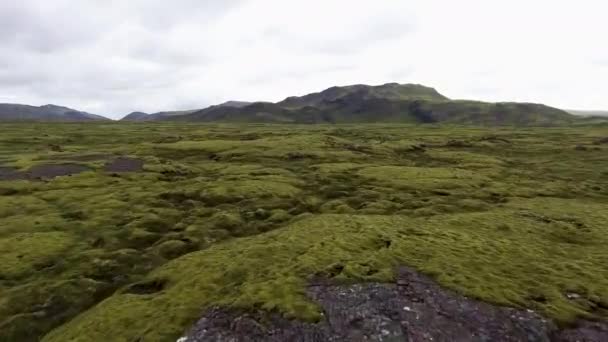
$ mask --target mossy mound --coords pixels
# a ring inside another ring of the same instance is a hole
[[[433,158],[445,161],[452,165],[457,165],[466,168],[482,168],[501,167],[506,165],[506,162],[498,158],[487,155],[462,151],[443,151],[439,150],[437,151],[431,151],[427,154],[432,158]]]
[[[205,202],[217,203],[236,202],[247,199],[264,198],[291,198],[297,195],[301,190],[287,183],[257,180],[238,180],[236,181],[220,181],[206,189],[201,195]]]
[[[436,188],[443,189],[463,187],[474,187],[479,186],[484,183],[489,182],[489,178],[481,174],[473,172],[468,170],[456,168],[432,167],[383,166],[378,166],[374,167],[367,167],[357,172],[358,175],[386,185],[401,188],[423,189],[423,190]]]

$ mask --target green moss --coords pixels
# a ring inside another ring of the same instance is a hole
[[[0,279],[14,279],[30,275],[42,269],[52,266],[55,262],[57,257],[67,248],[74,243],[74,238],[68,234],[60,232],[49,232],[47,233],[16,233],[0,239]]]
[[[285,210],[281,209],[274,209],[276,210],[272,210],[268,219],[270,221],[280,223],[280,222],[284,222],[290,220],[292,216]]]
[[[400,188],[428,189],[439,188],[446,188],[478,186],[484,182],[490,181],[486,176],[466,170],[455,168],[445,168],[435,167],[431,168],[417,167],[391,166],[379,166],[365,168],[359,171],[357,175],[379,182],[379,183]]]
[[[0,321],[0,341],[39,341],[36,337],[43,335],[55,326],[63,323],[78,313],[85,310],[96,302],[101,295],[109,292],[105,284],[89,279],[75,279],[71,280],[51,281],[37,281],[18,286],[6,292],[0,302],[0,316],[9,318]]]
[[[155,250],[156,250],[158,254],[167,259],[173,259],[179,256],[187,253],[197,248],[190,243],[180,240],[170,240],[161,243],[157,246],[155,246]]]
[[[218,203],[233,202],[248,199],[276,197],[283,198],[288,198],[296,196],[301,190],[287,183],[256,180],[230,181],[217,182],[203,192],[201,195],[204,200],[211,203]]]
[[[181,141],[172,143],[164,144],[159,144],[154,146],[156,149],[174,151],[178,152],[182,151],[191,152],[203,152],[216,153],[226,151],[238,147],[239,143],[235,141],[209,140],[204,141]]]
[[[451,165],[457,165],[470,168],[484,168],[505,166],[505,162],[498,158],[487,155],[462,151],[440,151],[442,150],[434,151],[432,150],[428,152],[429,157],[449,162]]]
[[[325,163],[323,164],[318,164],[311,166],[316,170],[323,173],[341,173],[362,168],[369,165],[354,163]]]
[[[260,305],[267,309],[277,309],[288,315],[311,319],[318,317],[318,310],[303,295],[305,280],[311,274],[321,274],[338,261],[343,265],[343,272],[334,276],[340,279],[386,281],[392,279],[394,266],[403,263],[415,266],[427,273],[435,275],[441,283],[474,297],[505,305],[539,307],[531,298],[532,293],[542,293],[548,301],[538,308],[550,316],[566,321],[585,313],[584,309],[569,301],[563,294],[572,287],[601,297],[608,288],[604,275],[607,268],[597,254],[602,252],[606,233],[600,221],[606,214],[596,214],[592,217],[578,216],[593,231],[604,235],[581,245],[566,242],[555,245],[544,233],[553,231],[554,227],[539,228],[535,220],[512,210],[497,210],[493,212],[442,216],[429,220],[418,220],[396,216],[357,216],[339,215],[319,216],[297,222],[283,229],[250,238],[236,240],[182,257],[156,271],[150,276],[169,280],[163,291],[149,296],[118,295],[48,336],[49,341],[74,338],[87,331],[91,338],[103,339],[110,329],[126,340],[140,337],[148,341],[163,337],[157,333],[179,336],[183,326],[196,319],[199,308],[214,304],[226,304],[245,307]],[[570,206],[584,214],[599,209],[598,205],[570,202]],[[144,317],[148,319],[133,321],[127,328],[119,322],[128,316]],[[495,222],[506,224],[513,228],[507,232],[496,229]],[[173,314],[170,319],[157,307],[163,307]],[[585,268],[584,281],[578,274]]]

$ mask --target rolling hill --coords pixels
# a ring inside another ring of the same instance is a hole
[[[34,106],[19,104],[8,104],[0,104],[0,121],[74,121],[78,122],[83,121],[95,121],[110,120],[102,116],[89,113],[51,104],[38,107]]]

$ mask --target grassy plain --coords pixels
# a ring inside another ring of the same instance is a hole
[[[608,139],[608,127],[534,128],[473,128],[446,126],[368,125],[204,125],[177,123],[29,124],[0,125],[0,167],[22,170],[49,164],[78,164],[88,167],[82,174],[46,179],[0,179],[0,341],[175,341],[211,304],[275,310],[294,318],[314,320],[319,318],[318,308],[303,295],[308,278],[322,276],[345,282],[390,281],[397,264],[411,265],[448,287],[492,303],[534,309],[565,324],[579,318],[608,318]],[[120,155],[144,160],[141,172],[116,173],[104,171],[104,165]]]

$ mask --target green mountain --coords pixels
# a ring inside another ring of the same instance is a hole
[[[132,112],[121,119],[121,121],[143,121],[147,119],[150,115],[150,114],[142,112]]]
[[[161,121],[170,120],[172,117],[186,115],[197,111],[200,109],[196,109],[192,110],[172,111],[166,111],[149,114],[141,112],[133,112],[120,119],[120,121]]]
[[[347,98],[353,98],[365,100],[375,99],[398,100],[449,100],[432,88],[416,84],[406,84],[389,83],[379,86],[359,85],[355,85],[340,87],[332,87],[318,93],[314,93],[299,97],[289,97],[278,103],[281,107],[290,108],[299,108],[309,106],[317,107],[336,100]]]
[[[93,121],[110,120],[102,116],[89,113],[51,104],[38,107],[27,105],[2,103],[0,106],[0,121],[76,121]]]
[[[556,125],[574,122],[577,118],[565,111],[540,104],[526,103],[488,103],[475,101],[451,100],[431,88],[419,85],[390,83],[378,86],[357,85],[342,87],[333,87],[321,92],[298,97],[290,97],[278,103],[258,102],[238,107],[226,106],[214,106],[184,115],[177,115],[164,119],[176,121],[219,122],[252,122],[267,123],[271,122],[294,123],[362,123],[385,122],[418,123],[442,123],[488,125]]]
[[[221,104],[208,107],[204,109],[185,110],[179,111],[167,111],[150,114],[145,113],[141,112],[134,112],[127,115],[119,120],[124,121],[163,121],[172,120],[176,117],[180,117],[191,114],[196,112],[207,111],[217,108],[221,108],[225,107],[230,108],[241,108],[247,106],[251,104],[251,102],[237,101],[228,101]]]
[[[299,123],[303,124],[326,123],[381,123],[386,122],[423,124],[430,123],[468,124],[489,126],[506,125],[556,125],[602,121],[606,118],[595,117],[592,119],[540,104],[526,103],[490,103],[462,100],[451,100],[433,88],[415,84],[387,83],[379,86],[355,85],[329,88],[323,91],[301,96],[293,96],[276,103],[231,101],[201,109],[159,112],[151,114],[140,112],[134,112],[125,116],[121,121],[175,121],[198,122],[281,123]],[[13,104],[0,104],[0,121],[86,121],[109,120],[103,117],[64,107],[49,105],[38,107]]]

